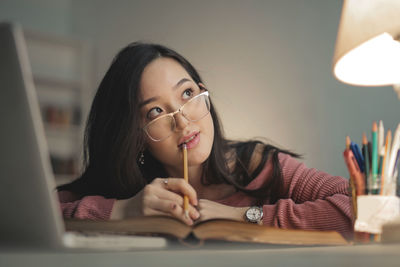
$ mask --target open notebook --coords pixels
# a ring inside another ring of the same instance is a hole
[[[0,194],[1,198],[0,207],[0,248],[45,248],[55,249],[72,247],[110,249],[133,249],[162,248],[167,245],[166,239],[159,237],[146,237],[122,235],[115,235],[66,233],[55,190],[55,183],[52,171],[37,97],[33,82],[26,46],[22,30],[18,25],[7,23],[0,23],[0,123],[1,127],[0,136]]]

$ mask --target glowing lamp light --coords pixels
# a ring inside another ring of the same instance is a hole
[[[337,37],[334,57],[333,62],[333,72],[336,78],[341,81],[348,84],[360,86],[384,86],[393,85],[400,98],[400,68],[400,0],[345,0],[343,4],[342,14]]]

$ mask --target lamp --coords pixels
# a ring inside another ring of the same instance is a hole
[[[352,85],[367,86],[383,86],[392,85],[400,98],[400,0],[344,0],[341,18],[337,37],[333,63],[333,71],[336,78],[341,81]]]

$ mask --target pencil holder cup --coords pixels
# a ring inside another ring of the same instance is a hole
[[[372,175],[369,175],[367,182],[366,193],[370,195],[378,195],[380,194],[381,186],[381,176],[379,175],[373,177]]]
[[[400,198],[396,196],[370,195],[362,195],[357,197],[357,217],[355,222],[354,227],[355,232],[361,232],[373,234],[382,234],[382,226],[398,217],[400,214]]]
[[[377,195],[392,196],[396,195],[397,187],[397,175],[392,177],[385,176],[383,177],[380,175],[373,177],[370,175],[367,180],[366,193],[369,195]]]

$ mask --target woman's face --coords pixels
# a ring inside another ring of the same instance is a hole
[[[152,62],[145,68],[141,78],[140,86],[141,94],[141,109],[142,127],[151,121],[163,115],[173,112],[177,110],[190,99],[204,91],[192,79],[185,69],[176,61],[170,58],[158,58]],[[147,148],[151,154],[163,164],[170,175],[179,175],[183,165],[182,162],[183,157],[181,144],[187,141],[189,167],[201,165],[209,156],[211,151],[214,135],[213,121],[210,113],[201,119],[195,122],[187,120],[180,112],[174,115],[176,125],[175,129],[170,136],[161,141],[153,141],[146,134],[147,142]]]

